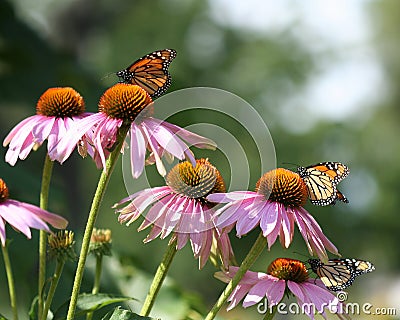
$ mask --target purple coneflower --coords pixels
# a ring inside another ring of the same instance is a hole
[[[269,248],[273,245],[279,234],[281,245],[287,249],[292,241],[294,231],[294,224],[296,223],[307,245],[309,251],[311,255],[316,254],[321,260],[326,261],[328,258],[325,248],[338,256],[338,250],[328,239],[323,233],[321,228],[313,217],[302,207],[305,203],[307,199],[307,188],[304,182],[298,174],[286,169],[279,168],[270,171],[264,174],[257,183],[255,192],[245,192],[241,191],[228,193],[212,194],[207,197],[207,200],[218,203],[229,203],[217,211],[218,217],[217,226],[223,228],[232,226],[236,223],[236,228],[237,236],[240,237],[259,225],[262,230],[263,234],[267,239]]]
[[[0,180],[0,239],[3,247],[5,246],[6,238],[6,231],[5,226],[7,222],[16,230],[21,232],[26,235],[29,240],[31,237],[31,228],[48,231],[51,232],[47,224],[48,223],[54,227],[60,229],[66,228],[68,221],[63,218],[33,205],[15,200],[9,199],[9,192],[7,186],[1,178]]]
[[[158,237],[164,239],[172,233],[171,244],[176,240],[176,249],[180,250],[190,241],[195,258],[199,258],[199,268],[204,266],[210,255],[213,239],[217,241],[217,247],[224,266],[228,266],[229,262],[233,255],[228,234],[217,229],[214,223],[214,204],[206,200],[207,195],[216,192],[225,192],[224,182],[218,170],[207,159],[201,159],[196,161],[195,167],[188,161],[181,162],[171,169],[166,178],[167,186],[151,188],[140,191],[120,201],[114,207],[130,201],[126,207],[116,210],[119,215],[119,222],[129,225],[137,219],[148,207],[152,205],[139,229],[139,231],[151,226],[153,227],[144,242],[148,242]]]
[[[18,159],[24,160],[28,156],[32,149],[35,150],[47,139],[48,143],[47,147],[49,151],[55,148],[58,143],[66,134],[68,129],[72,126],[74,122],[83,118],[89,114],[84,112],[85,108],[84,100],[80,94],[72,88],[68,87],[58,87],[54,88],[50,88],[44,92],[37,102],[36,111],[36,115],[26,118],[13,128],[4,140],[3,147],[9,146],[5,159],[12,167]],[[54,153],[50,158],[53,160],[58,156]],[[82,140],[81,143],[86,143]]]
[[[282,299],[285,293],[296,297],[300,310],[313,320],[315,311],[325,317],[325,308],[341,317],[340,314],[343,309],[341,304],[337,297],[327,290],[319,279],[309,278],[307,269],[304,263],[298,260],[286,258],[277,258],[268,266],[267,273],[247,271],[228,299],[231,302],[227,309],[228,311],[234,308],[244,298],[243,304],[244,309],[260,302],[265,298],[267,299],[267,305],[271,314],[271,308],[279,303]],[[217,272],[215,276],[222,281],[228,283],[236,274],[238,267],[230,267],[228,272]],[[268,309],[264,306],[265,311]]]
[[[62,140],[50,154],[55,156],[62,163],[68,158],[77,142],[86,134],[91,136],[92,144],[96,150],[94,157],[97,166],[105,168],[105,162],[118,137],[118,130],[123,125],[129,125],[130,147],[131,156],[132,174],[134,178],[139,177],[145,167],[146,149],[151,152],[150,161],[155,162],[159,173],[164,176],[166,172],[161,160],[162,155],[173,156],[181,160],[187,157],[195,166],[195,160],[190,150],[181,138],[198,147],[214,149],[215,145],[212,141],[171,124],[151,117],[154,111],[151,97],[140,86],[122,83],[118,83],[105,91],[99,102],[99,112],[83,119],[79,122],[69,131],[70,135]]]

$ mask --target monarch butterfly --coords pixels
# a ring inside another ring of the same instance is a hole
[[[329,290],[333,291],[337,291],[342,290],[350,286],[353,282],[357,276],[374,271],[375,269],[374,265],[368,261],[356,259],[348,259],[334,259],[330,260],[326,263],[322,263],[319,259],[309,259],[308,262],[310,264],[311,268],[318,276],[323,283]]]
[[[169,87],[171,83],[171,77],[168,71],[168,68],[171,62],[176,56],[176,51],[172,49],[165,49],[152,52],[137,60],[125,69],[118,72],[116,74],[121,80],[121,82],[129,83],[138,85],[147,91],[152,98],[156,98],[162,95]]]
[[[311,202],[316,205],[324,206],[332,204],[335,204],[336,200],[348,203],[348,199],[338,190],[336,185],[346,177],[348,176],[349,172],[348,167],[341,163],[337,162],[322,162],[306,167],[298,167],[297,172],[306,184],[309,198]]]

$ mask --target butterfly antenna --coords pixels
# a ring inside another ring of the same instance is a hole
[[[115,75],[115,72],[111,72],[107,74],[100,79],[102,81],[112,75]]]

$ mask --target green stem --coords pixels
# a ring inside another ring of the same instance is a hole
[[[97,255],[96,258],[96,267],[95,274],[94,283],[92,291],[92,294],[96,294],[99,292],[101,275],[102,271],[102,266],[103,256],[101,255]]]
[[[6,243],[4,247],[2,245],[2,251],[6,272],[8,283],[9,291],[11,306],[13,313],[13,320],[18,320],[18,313],[17,308],[16,295],[14,281],[12,269],[8,252],[8,241],[6,241]]]
[[[176,247],[176,242],[171,243],[173,244],[168,245],[167,251],[166,251],[160,264],[157,269],[157,270],[150,287],[144,303],[140,313],[140,315],[144,316],[148,316],[153,306],[158,293],[168,272],[169,268],[176,253],[177,252]]]
[[[40,230],[39,247],[39,263],[38,286],[38,316],[40,320],[43,310],[43,291],[46,278],[46,254],[47,234],[44,230]],[[51,177],[52,176],[53,164],[47,153],[46,155],[43,168],[41,185],[40,198],[40,208],[47,210],[48,204],[49,193]]]
[[[55,270],[51,283],[44,307],[42,315],[41,320],[45,320],[47,319],[47,315],[51,305],[57,286],[65,263],[65,260],[61,260],[57,259],[56,269]]]
[[[275,305],[271,308],[267,308],[267,310],[265,314],[265,318],[264,316],[263,320],[272,320],[274,317],[277,311],[277,305]]]
[[[124,139],[130,126],[122,126],[119,131],[118,145],[109,156],[106,163],[106,168],[102,171],[92,203],[87,222],[84,234],[77,268],[76,272],[67,316],[67,320],[73,320],[74,316],[83,275],[91,237],[100,206],[106,190],[110,178],[115,166],[124,142]]]
[[[244,275],[247,271],[252,265],[261,253],[267,244],[267,239],[260,233],[256,241],[243,261],[235,275],[228,284],[223,292],[206,317],[205,320],[210,320],[214,319],[218,312],[226,301],[234,289],[238,284]]]
[[[92,294],[96,294],[99,292],[101,275],[102,271],[102,267],[103,255],[99,254],[100,255],[96,255],[96,266],[94,282],[92,292]],[[93,317],[93,313],[95,312],[89,312],[86,317],[87,320],[91,320]]]

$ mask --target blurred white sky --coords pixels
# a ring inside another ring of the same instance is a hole
[[[229,0],[209,0],[210,14],[217,23],[241,30],[246,30],[261,34],[279,33],[295,23],[295,27],[291,32],[304,42],[314,52],[329,52],[330,61],[319,61],[318,68],[319,72],[312,77],[306,88],[296,96],[289,97],[284,105],[279,106],[279,111],[282,115],[281,119],[286,119],[290,115],[296,114],[297,120],[289,129],[295,132],[302,132],[307,131],[318,121],[322,119],[357,122],[367,120],[370,114],[371,108],[384,94],[385,90],[384,79],[380,65],[369,40],[371,36],[368,23],[367,7],[372,0],[342,0],[328,1],[306,0],[301,1],[287,0],[249,0],[245,1]],[[19,12],[25,19],[45,33],[50,32],[46,17],[53,10],[57,10],[74,0],[68,0],[61,2],[50,0],[40,0],[36,1],[16,0]]]
[[[384,91],[383,76],[381,68],[369,41],[371,36],[366,9],[371,0],[343,0],[327,1],[305,0],[301,1],[285,0],[276,1],[272,0],[248,0],[244,2],[228,0],[210,0],[211,14],[215,21],[226,26],[261,33],[276,33],[286,29],[295,23],[296,28],[292,32],[315,52],[329,52],[332,60],[320,62],[319,73],[314,75],[304,91],[297,96],[291,97],[284,106],[279,106],[284,119],[291,114],[299,115],[297,126],[291,126],[291,130],[299,132],[306,131],[317,121],[321,119],[327,119],[335,121],[356,120],[361,121],[369,115],[371,106],[381,97]]]

